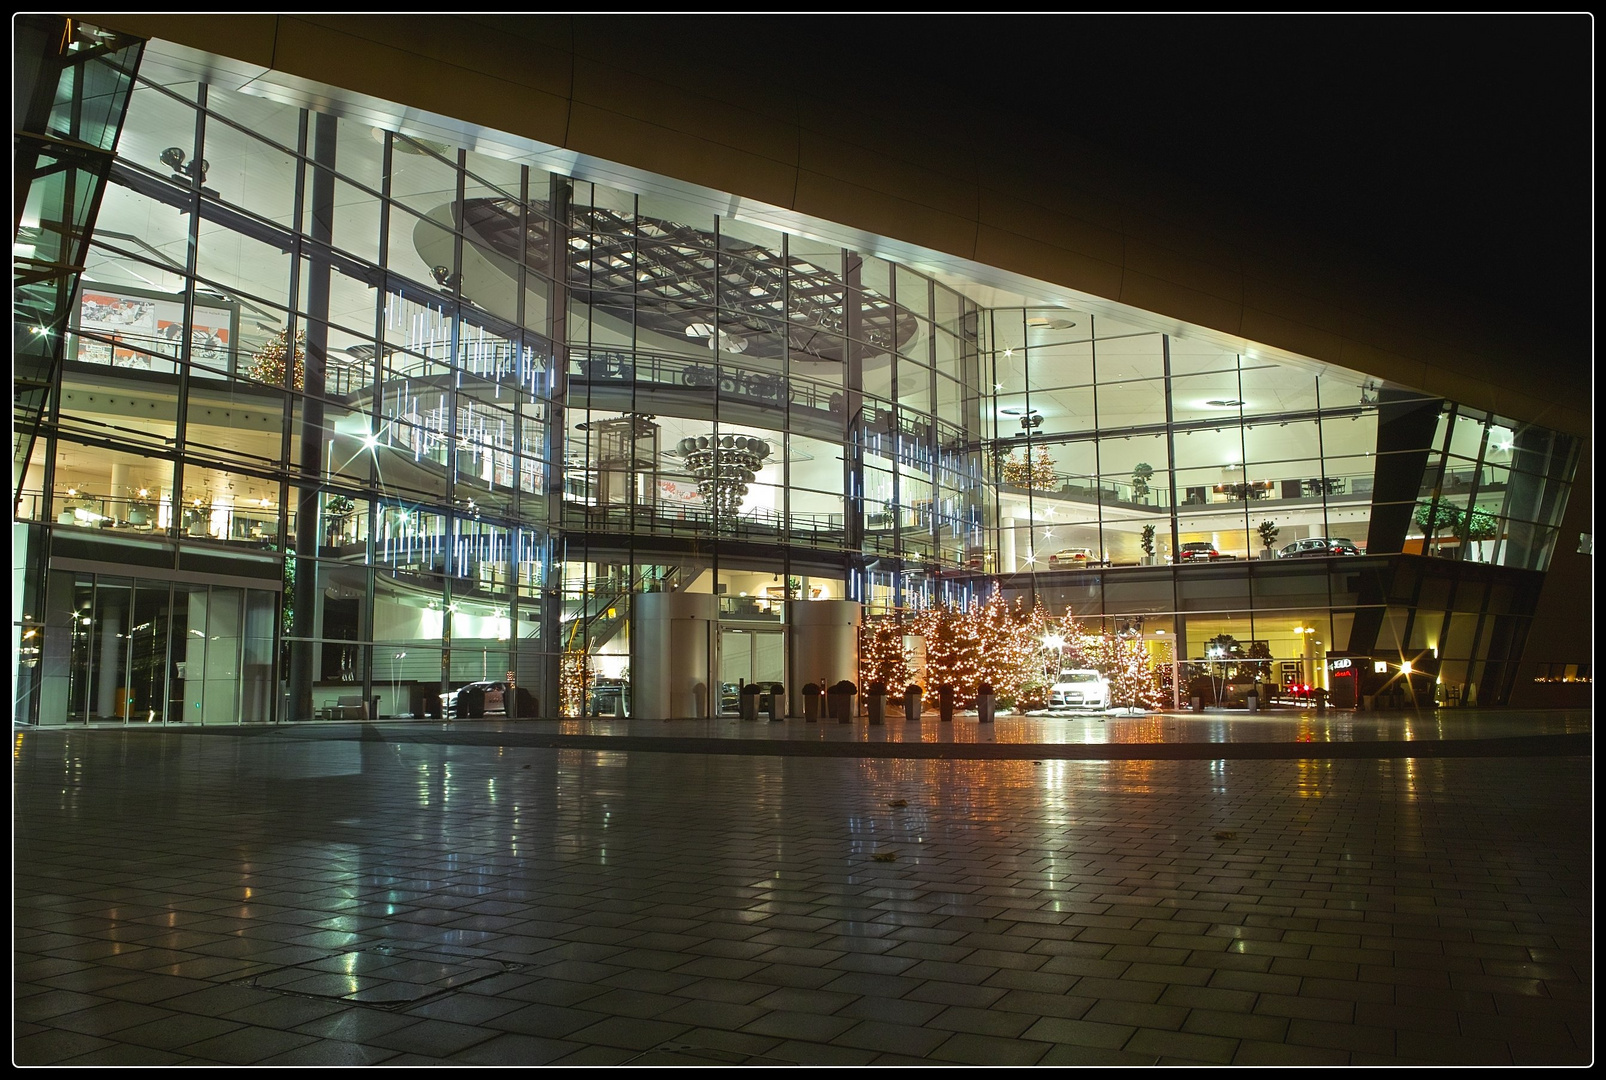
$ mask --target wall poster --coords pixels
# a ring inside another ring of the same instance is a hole
[[[122,286],[111,288],[86,283],[81,290],[72,332],[76,348],[69,351],[69,359],[133,370],[175,374],[186,334],[182,296]],[[196,297],[193,321],[188,329],[191,364],[224,372],[233,372],[239,329],[239,305],[223,298]]]

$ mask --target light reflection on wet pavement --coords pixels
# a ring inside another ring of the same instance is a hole
[[[250,729],[18,730],[14,733],[14,1059],[23,1064],[1477,1064],[1588,1063],[1592,1045],[1592,768],[1587,714],[1461,710],[1434,715],[1182,716],[891,720],[884,726],[724,720],[315,724]],[[934,760],[899,755],[910,746],[941,751]]]

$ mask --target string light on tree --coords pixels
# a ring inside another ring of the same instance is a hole
[[[888,618],[861,624],[859,635],[859,685],[867,687],[877,681],[898,692],[913,679],[908,650],[905,645],[905,628],[898,620]]]
[[[305,330],[297,331],[293,351],[290,346],[288,327],[280,330],[254,355],[250,375],[252,379],[269,385],[285,386],[286,363],[290,364],[291,376],[290,385],[299,390],[304,388],[304,356]]]
[[[1003,482],[1014,487],[1042,490],[1052,490],[1058,485],[1054,461],[1050,458],[1046,447],[1040,447],[1034,459],[1028,450],[1025,459],[1018,459],[1011,455],[1002,462],[1001,469]]]

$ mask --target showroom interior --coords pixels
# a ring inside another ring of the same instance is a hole
[[[641,175],[519,134],[460,126],[357,87],[268,78],[241,59],[73,21],[68,50],[43,19],[15,47],[40,51],[18,162],[15,716],[32,724],[239,723],[438,714],[442,694],[480,680],[518,686],[527,716],[625,710],[648,717],[735,711],[726,687],[773,680],[796,692],[814,677],[859,678],[840,653],[861,625],[1002,596],[1139,640],[1155,664],[1206,664],[1223,638],[1255,645],[1279,681],[1328,686],[1333,657],[1415,667],[1439,705],[1508,703],[1554,557],[1578,544],[1563,523],[1585,445],[1579,435],[1424,389],[1385,367],[1372,372],[1003,269],[842,226],[664,175]],[[1562,665],[1555,681],[1588,680],[1588,665]]]

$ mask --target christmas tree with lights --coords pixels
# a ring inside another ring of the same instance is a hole
[[[290,385],[299,390],[304,388],[303,348],[305,341],[305,330],[296,332],[293,350],[290,345],[288,327],[278,331],[254,356],[249,375],[254,380],[276,386],[284,386],[287,362],[290,367],[291,376]]]
[[[583,649],[567,649],[561,654],[559,691],[560,703],[560,715],[571,717],[583,716],[592,674],[589,662],[589,654]]]
[[[933,691],[943,684],[952,685],[958,706],[967,708],[974,706],[977,687],[983,679],[981,664],[982,643],[976,632],[974,609],[961,608],[939,603],[922,611],[912,626],[924,638],[926,659],[925,686]]]
[[[1029,449],[1023,459],[1017,459],[1012,455],[1002,461],[1001,468],[1003,482],[1014,487],[1042,490],[1053,490],[1058,483],[1053,460],[1049,457],[1047,447],[1040,447],[1034,459]]]
[[[900,693],[913,678],[908,650],[905,645],[905,627],[896,619],[887,618],[861,624],[859,635],[859,678],[861,686],[866,687],[875,682],[883,683],[891,693]]]

